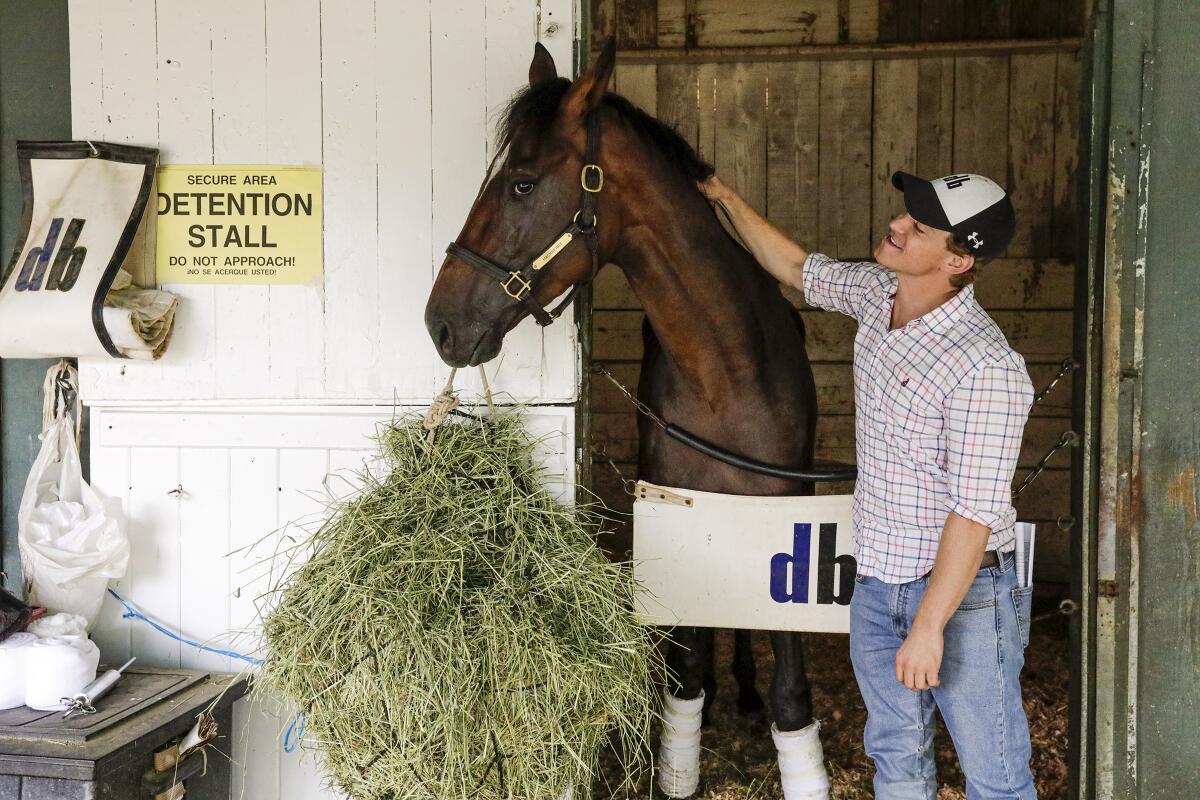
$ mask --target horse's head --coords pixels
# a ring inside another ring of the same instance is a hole
[[[450,246],[427,303],[424,322],[443,361],[453,366],[478,365],[498,355],[505,334],[530,313],[543,325],[552,321],[545,305],[592,279],[603,260],[595,221],[604,218],[599,206],[604,173],[586,163],[601,163],[597,115],[615,65],[615,47],[611,39],[593,66],[573,82],[557,76],[552,56],[538,43],[529,70],[529,86],[516,95],[500,127],[498,153],[456,241]]]

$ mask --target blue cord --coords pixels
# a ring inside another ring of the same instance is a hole
[[[186,639],[157,623],[136,610],[110,587],[107,591],[125,607],[126,613],[121,616],[125,619],[138,619],[147,623],[162,634],[182,643],[205,651],[248,662],[253,665],[260,665],[264,660],[232,651],[214,648]],[[303,712],[297,712],[284,735],[282,743],[285,752],[292,753],[299,745],[304,733],[305,721]]]
[[[303,736],[305,724],[305,715],[298,711],[285,733],[283,739],[283,750],[287,753],[292,753],[298,746]],[[295,739],[291,738],[295,732]]]
[[[263,663],[262,659],[241,654],[233,651],[214,648],[182,637],[176,633],[166,628],[137,611],[125,600],[110,587],[107,591],[125,607],[126,613],[122,615],[122,619],[138,619],[147,623],[159,632],[170,638],[200,650],[244,661],[253,665],[259,665]]]

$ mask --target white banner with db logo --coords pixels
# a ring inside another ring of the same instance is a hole
[[[639,483],[634,508],[634,571],[639,583],[638,610],[649,623],[664,625],[849,633],[849,604],[856,574],[850,495],[763,497],[708,493]]]
[[[105,301],[137,230],[151,191],[158,151],[146,148],[90,142],[19,142],[17,152],[24,207],[17,244],[0,291],[0,356],[11,358],[46,358],[72,356],[135,357],[120,345],[123,337],[134,340],[131,349],[139,349],[143,339],[126,333],[120,326],[130,327],[133,310],[119,308],[106,316]]]

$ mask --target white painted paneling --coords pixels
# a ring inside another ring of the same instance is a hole
[[[373,436],[397,414],[420,413],[424,408],[362,407],[182,407],[91,405],[91,480],[98,492],[124,500],[132,553],[128,575],[114,587],[140,610],[190,639],[252,655],[259,649],[255,624],[262,596],[281,575],[281,563],[269,556],[303,541],[323,520],[328,502],[351,494],[364,461],[378,464]],[[327,797],[311,756],[281,752],[280,737],[295,709],[253,706],[244,700],[235,707],[233,796],[259,799]],[[241,662],[178,644],[140,622],[122,619],[119,604],[107,598],[94,634],[108,664],[135,654],[145,664],[221,670],[244,668]],[[548,488],[564,501],[572,499],[574,483],[574,408],[542,406],[526,410],[528,428],[539,443],[534,454],[545,469]]]
[[[423,328],[423,307],[446,243],[458,233],[485,172],[491,128],[512,93],[523,85],[534,41],[541,35],[565,73],[570,70],[574,11],[572,0],[525,0],[380,3],[369,0],[323,3],[319,0],[215,0],[209,4],[177,0],[70,0],[74,135],[159,146],[163,163],[256,163],[319,164],[324,166],[325,274],[321,285],[298,287],[168,286],[183,296],[173,343],[160,363],[85,360],[80,369],[83,394],[90,400],[197,400],[426,401],[441,387],[446,373]],[[495,390],[518,401],[573,402],[577,385],[575,325],[568,318],[544,331],[528,320],[510,334],[501,357],[490,369]],[[153,266],[153,226],[136,242],[129,266],[141,271]],[[463,388],[478,390],[478,375],[470,370],[460,378]]]

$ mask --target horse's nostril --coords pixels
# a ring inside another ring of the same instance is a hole
[[[446,322],[442,321],[435,324],[434,329],[434,340],[438,349],[443,352],[447,351],[452,343],[452,335],[450,325]]]

